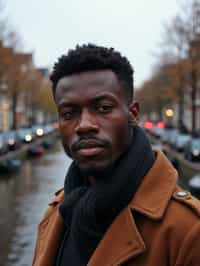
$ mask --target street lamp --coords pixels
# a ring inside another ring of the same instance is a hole
[[[165,111],[166,123],[166,127],[172,127],[173,125],[174,110],[171,108],[167,108]]]
[[[173,109],[169,108],[167,109],[166,109],[165,113],[166,117],[171,118],[174,116],[174,112]]]

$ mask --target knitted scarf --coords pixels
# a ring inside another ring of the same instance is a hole
[[[58,254],[56,266],[62,266],[66,265],[71,266],[86,266],[92,254],[108,228],[122,209],[126,207],[133,197],[137,189],[143,178],[154,163],[154,155],[147,137],[142,129],[135,126],[133,134],[132,142],[129,148],[123,156],[117,161],[110,174],[97,179],[93,185],[89,186],[84,185],[78,168],[75,162],[72,162],[65,180],[64,189],[64,201],[60,206],[60,212],[66,227],[65,235]]]

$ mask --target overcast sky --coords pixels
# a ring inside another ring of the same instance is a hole
[[[163,23],[169,20],[179,10],[179,6],[180,1],[174,0],[91,0],[6,0],[7,13],[11,23],[21,35],[23,40],[24,46],[27,51],[34,51],[35,64],[38,66],[51,66],[60,55],[67,52],[68,49],[72,48],[77,44],[81,44],[90,42],[102,45],[111,46],[121,51],[123,55],[127,56],[134,67],[135,71],[135,83],[138,87],[143,81],[149,77],[153,63],[156,59],[152,54],[159,48],[158,43],[160,42]]]

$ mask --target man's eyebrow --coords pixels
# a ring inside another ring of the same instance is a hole
[[[115,97],[109,94],[102,94],[104,95],[99,95],[94,97],[92,100],[92,101],[96,101],[107,100],[109,99],[113,101],[114,99],[116,101]]]
[[[58,108],[71,107],[76,107],[77,105],[78,104],[67,102],[60,102],[62,103],[58,104]]]
[[[99,95],[95,96],[90,99],[89,98],[89,102],[93,103],[98,102],[105,100],[109,100],[114,101],[116,102],[117,100],[113,95],[109,94],[106,93],[106,94]],[[64,101],[60,101],[62,102],[58,104],[58,107],[59,109],[67,107],[75,107],[79,106],[79,104],[75,102],[72,102],[68,101],[70,102]]]

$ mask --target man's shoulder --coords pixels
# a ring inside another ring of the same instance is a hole
[[[50,206],[53,205],[61,203],[64,199],[64,188],[61,188],[55,192],[53,198],[51,199],[49,204]]]
[[[51,198],[47,208],[45,211],[40,223],[40,224],[44,222],[47,218],[53,217],[53,216],[57,211],[58,208],[60,204],[64,199],[64,189],[62,188],[60,189],[55,192],[53,197]]]
[[[199,218],[200,218],[200,200],[195,197],[188,191],[183,189],[178,186],[177,186],[173,194],[172,195],[172,200],[179,204],[180,205],[184,208],[189,209],[190,212],[191,210],[191,213]]]
[[[60,195],[60,194],[64,193],[64,188],[63,187],[59,189],[53,194],[56,196]]]
[[[172,196],[166,213],[172,222],[173,220],[177,225],[181,227],[182,225],[191,226],[195,224],[200,222],[200,201],[195,197],[188,191],[183,189],[178,186],[177,186]]]

